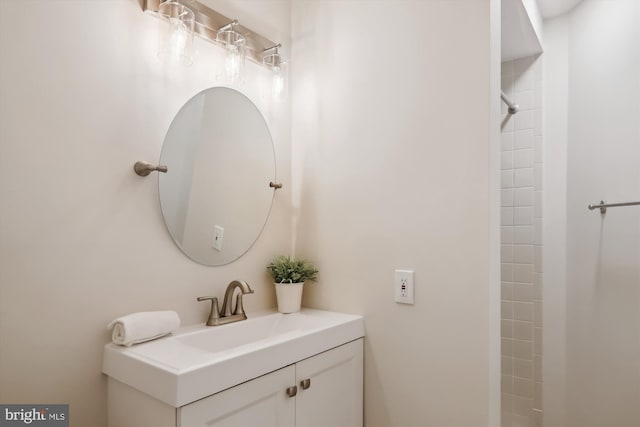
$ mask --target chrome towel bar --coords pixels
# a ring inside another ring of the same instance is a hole
[[[606,213],[607,208],[612,207],[618,207],[629,206],[640,205],[640,201],[635,202],[615,203],[607,203],[603,200],[601,200],[599,204],[589,204],[588,207],[589,210],[600,209],[600,213],[602,214]]]

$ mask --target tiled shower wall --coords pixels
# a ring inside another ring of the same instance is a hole
[[[502,63],[502,88],[509,98],[519,105],[521,111],[510,116],[504,103],[502,111],[501,178],[501,307],[502,365],[502,427],[542,427],[542,281],[543,277],[542,258],[542,176],[543,172],[542,155],[542,58],[529,57]]]

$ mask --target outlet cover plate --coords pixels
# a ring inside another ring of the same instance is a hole
[[[395,270],[394,284],[395,302],[405,304],[414,304],[414,271],[410,270]]]

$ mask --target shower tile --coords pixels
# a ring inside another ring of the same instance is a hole
[[[513,229],[513,233],[512,242],[518,244],[531,244],[533,241],[533,227],[529,226],[514,226]]]
[[[513,295],[513,283],[507,282],[501,282],[501,299],[503,302],[508,301],[512,301]],[[512,304],[511,307],[510,314],[509,318],[512,318]],[[506,318],[503,315],[502,318]]]
[[[534,190],[543,190],[543,165],[539,163],[534,165]]]
[[[502,392],[507,393],[513,393],[513,377],[508,375],[502,375],[501,380],[501,388]]]
[[[501,359],[501,371],[502,375],[506,375],[511,376],[513,375],[513,369],[514,371],[513,364],[514,360],[512,357],[508,357],[502,356]]]
[[[504,417],[505,413],[510,415],[513,409],[513,400],[514,396],[512,394],[506,393],[505,394],[504,389],[501,394],[501,408],[503,417],[503,421],[504,421]]]
[[[513,319],[513,302],[504,300],[502,301],[501,302],[501,318],[505,320]]]
[[[531,396],[514,396],[513,409],[514,414],[522,416],[532,416],[533,406],[534,404],[533,399],[533,395],[531,392]],[[515,383],[514,386],[515,389]]]
[[[501,352],[502,356],[507,356],[512,357],[513,355],[513,342],[515,341],[509,338],[502,338],[501,341]]]
[[[502,87],[506,94],[520,106],[520,113],[506,117],[506,106],[500,105],[503,113],[501,151],[510,151],[501,167],[501,203],[502,211],[501,263],[511,265],[503,269],[512,281],[501,281],[503,353],[509,353],[502,360],[503,385],[502,396],[502,427],[534,427],[534,408],[538,403],[537,387],[541,380],[542,357],[534,354],[534,350],[539,351],[536,332],[541,336],[541,312],[543,291],[542,234],[544,170],[544,148],[542,107],[543,103],[543,78],[542,57],[529,57],[502,64]],[[535,426],[541,426],[541,411]]]
[[[533,188],[517,188],[513,190],[514,194],[513,203],[514,206],[533,206]]]
[[[517,113],[517,114],[513,116],[514,129],[517,131],[530,129],[534,129],[534,136],[536,133],[534,127],[535,120],[534,111],[538,110],[528,110],[526,111],[521,111]]]
[[[532,342],[528,341],[518,340],[511,340],[511,347],[510,349],[513,355],[513,357],[521,359],[529,360],[533,360],[532,349]]]
[[[541,84],[543,79],[543,60],[542,56],[537,56],[539,57],[534,58],[532,68],[533,66],[534,74],[534,79],[536,83]]]
[[[521,111],[526,110],[531,110],[535,108],[534,90],[529,90],[525,91],[514,93],[514,101],[519,107]]]
[[[508,407],[508,409],[503,404],[501,407],[501,426],[504,427],[515,427],[514,424],[512,410],[512,406]],[[506,395],[511,396],[513,396],[512,395],[505,393]]]
[[[514,338],[514,322],[511,320],[501,320],[501,336],[504,338]]]
[[[512,244],[513,242],[513,234],[514,236],[513,227],[511,226],[505,226],[501,227],[501,243],[504,244]]]
[[[543,305],[542,301],[538,300],[534,300],[533,305],[533,313],[534,327],[540,328],[544,325],[542,325],[543,313]]]
[[[534,191],[534,218],[543,218],[543,192],[541,191]]]
[[[513,312],[515,320],[528,321],[533,321],[533,303],[514,302]]]
[[[543,381],[542,380],[542,356],[538,355],[534,355],[533,364],[533,368],[534,376],[533,374],[534,381],[539,382]]]
[[[514,78],[512,68],[509,73],[503,73],[501,77],[501,90],[505,92],[505,94],[511,96],[513,95],[514,85]]]
[[[542,245],[543,243],[543,224],[541,219],[535,219],[534,222],[534,234],[533,243],[536,245]]]
[[[533,249],[533,245],[513,245],[513,262],[518,263],[527,263],[531,264],[534,262]]]
[[[508,427],[534,427],[532,415],[526,416],[516,414],[512,414],[511,417],[511,423]]]
[[[514,156],[513,151],[505,151],[501,153],[501,169],[504,170],[509,169],[513,169],[514,165]]]
[[[530,297],[527,301],[532,301],[533,289],[532,291],[533,277],[533,264],[511,264],[512,266],[513,282],[526,283],[531,287]],[[514,298],[516,295],[516,288],[514,288]]]
[[[513,264],[509,263],[502,263],[501,266],[501,280],[504,281],[509,282],[513,282]]]
[[[532,69],[527,69],[520,74],[518,74],[519,71],[518,66],[514,66],[514,88],[515,92],[534,90],[534,74]]]
[[[514,202],[514,190],[512,189],[504,189],[506,190],[501,190],[501,206],[513,206]]]
[[[513,370],[513,375],[516,377],[533,380],[533,362],[529,360],[517,359],[513,359],[511,363]]]
[[[513,283],[513,300],[519,302],[533,302],[533,285],[524,283]]]
[[[534,383],[534,408],[540,410],[544,409],[543,408],[543,404],[542,393],[543,388],[542,383],[538,382]]]
[[[533,110],[534,112],[533,125],[534,133],[537,137],[538,136],[542,135],[543,129],[543,112],[542,108],[540,108]],[[517,122],[516,124],[516,129],[517,127]]]
[[[534,149],[534,133],[533,129],[528,129],[526,130],[519,130],[514,133],[514,149]]]
[[[512,333],[512,338],[520,340],[529,341],[533,340],[533,326],[532,322],[513,321],[511,326],[512,328],[511,335]],[[532,374],[524,377],[532,379]],[[532,364],[531,360],[526,362],[528,362]],[[515,376],[521,376],[520,374]],[[534,345],[535,348],[535,342]]]
[[[542,163],[543,161],[543,136],[539,135],[534,137],[534,153],[535,151],[534,159],[534,163]]]
[[[501,63],[501,75],[504,80],[505,75],[506,76],[513,76],[513,69],[514,65],[513,61],[506,61]]]
[[[537,273],[543,273],[543,253],[542,248],[544,247],[540,245],[536,245],[532,248],[534,248],[534,263],[533,261],[534,268],[534,272]],[[541,299],[543,298],[538,298]]]
[[[534,105],[536,109],[541,108],[542,108],[543,104],[543,85],[541,84],[536,84],[534,81]]]
[[[501,136],[501,150],[502,152],[506,151],[510,151],[514,149],[514,146],[515,136],[514,132],[503,132]]]
[[[513,390],[515,395],[527,398],[533,398],[533,381],[526,379],[514,377]],[[533,406],[529,409],[532,410]],[[531,406],[533,403],[531,401]]]
[[[540,273],[536,273],[534,270],[534,300],[542,300],[543,298],[543,275]],[[515,256],[515,251],[514,253],[514,258]]]
[[[528,71],[532,67],[534,63],[534,58],[531,56],[522,58],[516,59],[512,61],[508,61],[512,64],[512,68],[514,76],[518,76],[523,74]]]
[[[534,408],[533,413],[534,427],[543,427],[543,414],[542,410],[541,410]]]
[[[534,355],[543,356],[543,345],[542,328],[536,326],[533,330],[534,353]],[[514,325],[514,332],[515,330],[515,323]]]
[[[501,173],[501,189],[508,189],[513,188],[514,184],[514,170],[502,170]]]
[[[514,170],[514,187],[533,187],[534,183],[534,168],[520,168]]]
[[[514,249],[512,245],[501,245],[501,262],[504,263],[513,263],[514,261]]]
[[[503,226],[510,226],[514,225],[514,208],[512,207],[501,207],[501,215],[500,219],[502,227]]]
[[[528,149],[514,150],[513,167],[517,169],[520,168],[529,168],[534,166],[534,160],[533,162],[534,154],[533,149]]]
[[[533,207],[517,207],[513,209],[513,225],[533,225]]]

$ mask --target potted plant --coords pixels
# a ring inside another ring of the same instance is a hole
[[[305,281],[316,281],[318,271],[313,264],[305,260],[292,258],[289,256],[279,256],[270,262],[267,268],[273,278],[276,290],[276,294],[279,312],[284,313],[294,313],[300,310],[303,287]]]

